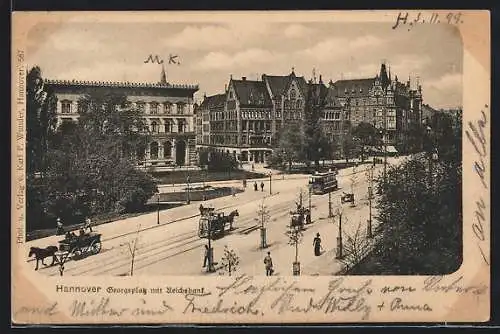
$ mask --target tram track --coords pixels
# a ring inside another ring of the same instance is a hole
[[[140,269],[145,268],[181,254],[192,251],[203,246],[206,240],[198,237],[197,230],[198,226],[196,221],[193,230],[176,234],[167,238],[149,242],[143,247],[139,249],[135,259],[135,268]],[[130,265],[130,256],[127,249],[119,250],[121,246],[113,246],[101,255],[106,254],[105,258],[97,258],[93,261],[78,266],[67,268],[65,272],[75,276],[80,275],[96,275],[113,274],[122,275],[127,272]],[[247,218],[241,219],[237,218],[236,223],[236,228],[231,232],[234,232],[225,236],[230,236],[235,232],[239,234],[247,235],[257,230],[261,226],[256,221],[256,206],[250,205],[243,210],[243,215]],[[268,197],[266,199],[268,208],[271,214],[271,220],[276,220],[284,216],[288,215],[290,210],[294,208],[297,197],[295,191],[294,194],[282,202],[273,203],[272,198]],[[189,220],[200,216],[200,214],[194,215],[159,225],[154,226],[139,230],[139,234],[144,231],[152,230],[154,228],[161,228],[176,222]],[[317,205],[324,201],[328,194],[321,195],[312,195],[311,200],[311,204]],[[138,233],[137,231],[133,231],[114,236],[103,241],[113,240],[130,235]],[[219,208],[217,211],[227,210],[241,205],[236,203]],[[246,204],[254,203],[262,201],[262,197],[245,203]],[[336,195],[340,195],[341,188],[335,191]],[[345,185],[349,182],[344,179],[341,184]],[[54,276],[58,274],[57,270],[50,276]],[[366,169],[355,173],[365,173]],[[303,202],[308,203],[305,197]],[[353,188],[357,190],[362,187],[358,187]],[[290,192],[285,194],[293,194]],[[279,199],[283,200],[283,196]]]

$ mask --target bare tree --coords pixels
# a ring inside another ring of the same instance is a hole
[[[239,258],[236,253],[233,249],[230,250],[227,245],[226,245],[224,249],[224,254],[222,258],[222,267],[226,273],[230,276],[238,269],[237,267],[239,264]]]
[[[301,230],[301,226],[297,225],[292,226],[292,224],[288,225],[288,229],[285,234],[288,236],[289,240],[288,239],[288,244],[295,247],[295,260],[293,263],[293,274],[296,275],[300,275],[300,264],[298,260],[298,246],[302,241],[303,234]]]
[[[139,223],[137,230],[135,238],[120,245],[121,246],[127,246],[127,248],[131,257],[130,277],[131,276],[133,276],[134,266],[135,257],[138,249],[139,236],[140,230],[141,225]]]
[[[364,259],[372,249],[372,239],[368,239],[363,232],[363,226],[362,222],[359,222],[356,229],[353,233],[349,234],[344,231],[344,242],[343,246],[344,256],[339,260],[346,266],[346,270],[348,270],[356,265]]]
[[[265,198],[263,198],[261,203],[258,208],[257,213],[258,217],[254,219],[260,224],[261,238],[260,248],[266,248],[267,246],[266,233],[266,229],[265,225],[270,221],[270,213],[266,205],[265,204]]]

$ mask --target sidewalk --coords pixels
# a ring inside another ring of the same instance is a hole
[[[137,232],[139,226],[141,231],[147,230],[199,216],[199,207],[200,203],[206,206],[211,206],[215,207],[216,211],[224,210],[235,205],[233,196],[225,196],[203,202],[192,202],[191,204],[164,210],[160,210],[159,215],[160,224],[157,224],[158,220],[158,212],[147,213],[137,216],[118,220],[93,227],[93,231],[97,233],[102,234],[101,241],[111,240],[120,237],[132,234]],[[62,240],[65,237],[61,235],[54,235],[47,237],[26,242],[26,245],[32,247],[46,247],[49,245],[58,245],[58,241]],[[247,187],[247,191],[237,194],[237,198],[246,202],[260,199],[264,194],[261,192],[255,192]]]

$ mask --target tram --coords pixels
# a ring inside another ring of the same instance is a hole
[[[317,172],[310,177],[309,183],[312,188],[312,194],[324,194],[334,190],[338,189],[337,172],[331,170],[327,172]]]

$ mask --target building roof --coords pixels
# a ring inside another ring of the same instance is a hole
[[[200,87],[197,85],[177,84],[163,83],[159,82],[159,83],[132,82],[104,81],[92,81],[70,80],[57,80],[45,79],[44,82],[49,85],[73,86],[90,87],[108,87],[131,88],[163,88],[184,89],[197,91]]]
[[[244,80],[236,80],[232,79],[232,83],[235,90],[236,96],[239,101],[241,106],[272,107],[272,103],[265,84],[263,81],[257,81],[242,79]]]
[[[375,83],[376,77],[372,78],[355,79],[347,80],[340,80],[336,81],[333,85],[336,89],[339,97],[364,97],[368,95],[369,91]]]
[[[328,94],[328,88],[322,83],[308,83],[308,89],[313,93],[312,97],[316,99],[316,103],[320,102],[319,101],[323,102],[326,98]]]
[[[306,94],[306,89],[307,85],[306,81],[304,77],[296,77],[294,71],[292,73],[286,76],[262,75],[262,80],[267,81],[270,88],[271,92],[274,97],[284,94],[293,80],[295,79],[297,83],[303,94]]]
[[[217,108],[223,108],[226,100],[226,94],[218,94],[214,95],[205,97],[203,101],[200,106],[202,108],[210,108],[208,109]]]

